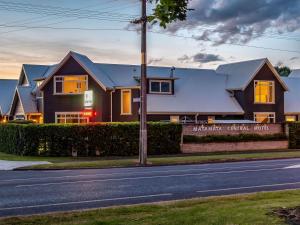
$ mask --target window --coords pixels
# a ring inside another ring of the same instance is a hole
[[[286,122],[296,122],[297,121],[297,117],[295,116],[286,116]]]
[[[172,93],[171,86],[172,86],[172,82],[168,80],[150,80],[149,84],[150,88],[149,89],[150,91],[148,92],[153,93],[170,94]]]
[[[274,81],[255,81],[254,83],[254,87],[255,103],[268,104],[274,103],[275,101],[275,90]]]
[[[131,91],[130,89],[128,90],[121,90],[121,115],[131,115],[132,113],[132,102]]]
[[[170,122],[175,123],[179,123],[180,121],[180,120],[179,116],[170,116]]]
[[[55,121],[56,123],[63,124],[84,124],[89,123],[89,119],[88,117],[84,117],[83,113],[79,112],[56,112],[55,117],[56,115]]]
[[[211,124],[215,123],[215,116],[208,116],[208,122],[207,120],[208,124]]]
[[[36,82],[37,87],[40,87],[43,82],[42,80]]]
[[[88,77],[85,75],[82,75],[78,76],[55,76],[54,79],[54,94],[83,94],[88,88]]]
[[[275,123],[275,113],[254,113],[254,120],[259,123]]]

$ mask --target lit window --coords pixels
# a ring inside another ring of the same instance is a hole
[[[43,82],[42,79],[41,81],[37,81],[36,83],[37,87],[40,87]]]
[[[259,123],[275,123],[275,113],[254,113],[254,120]]]
[[[124,115],[128,115],[132,114],[132,103],[131,90],[121,90],[121,114]]]
[[[179,123],[180,121],[180,120],[179,116],[170,116],[170,122],[175,123]]]
[[[286,116],[286,122],[296,122],[297,118],[296,120],[296,116]]]
[[[172,93],[171,88],[172,82],[167,80],[150,80],[149,87],[150,85],[150,91],[148,92],[153,93],[170,94]]]
[[[215,123],[215,116],[208,116],[208,124],[212,124]]]
[[[64,113],[56,112],[56,115],[55,122],[61,124],[85,124],[89,122],[89,118],[84,116],[82,112],[68,112]]]
[[[255,103],[269,104],[275,102],[275,89],[274,82],[272,81],[255,81],[254,83],[254,87]]]
[[[88,79],[86,75],[82,75],[84,76],[55,76],[54,79],[54,93],[57,94],[83,94],[88,88]]]

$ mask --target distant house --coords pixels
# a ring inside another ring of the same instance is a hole
[[[0,121],[5,121],[9,119],[9,112],[12,98],[13,98],[17,83],[17,80],[1,79],[0,82]]]
[[[147,89],[148,97],[147,108],[149,121],[198,122],[210,123],[215,121],[234,120],[245,120],[266,123],[285,122],[285,95],[288,96],[289,87],[276,71],[267,58],[221,65],[215,70],[162,67],[148,67],[148,74]],[[69,52],[60,63],[53,65],[24,65],[18,83],[11,105],[10,114],[14,119],[28,119],[43,123],[73,123],[138,121],[139,115],[140,66],[131,65],[93,63],[87,56],[73,52]]]

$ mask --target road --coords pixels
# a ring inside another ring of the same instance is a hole
[[[300,188],[300,159],[258,161],[216,164],[186,165],[156,167],[79,170],[45,171],[0,171],[0,216],[26,215],[40,213],[84,209],[122,205],[182,199],[197,197],[212,196],[275,190],[294,189]]]

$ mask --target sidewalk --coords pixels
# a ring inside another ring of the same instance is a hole
[[[12,161],[0,160],[0,170],[12,170],[21,167],[37,165],[47,164],[51,164],[50,162],[42,161],[37,161],[33,162],[27,161]]]

